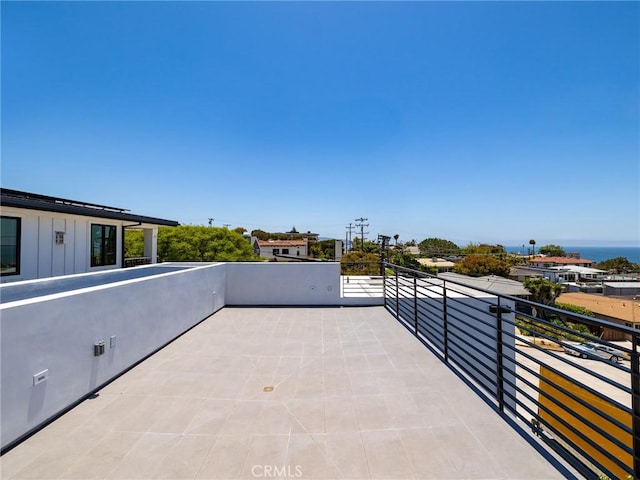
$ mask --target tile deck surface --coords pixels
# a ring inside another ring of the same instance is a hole
[[[253,479],[258,478],[343,479],[542,479],[565,478],[382,307],[344,308],[225,308],[101,390],[96,398],[84,402],[0,458],[1,479]]]

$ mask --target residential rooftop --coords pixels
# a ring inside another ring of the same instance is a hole
[[[130,213],[128,209],[51,196],[4,188],[0,188],[0,202],[3,207],[12,207],[33,210],[95,217],[116,220],[120,220],[163,226],[179,226],[177,221],[146,216]]]
[[[371,479],[459,479],[483,478],[506,479],[550,479],[571,476],[561,465],[552,463],[544,450],[529,443],[528,433],[515,428],[407,330],[384,307],[252,308],[224,308],[211,316],[4,455],[0,460],[3,479],[198,479],[273,478],[277,478]]]

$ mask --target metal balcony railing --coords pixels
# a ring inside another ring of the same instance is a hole
[[[553,451],[588,478],[640,478],[640,330],[521,299],[474,288],[417,271],[385,263],[383,280],[385,307],[427,347],[506,417],[530,429],[538,440],[551,447]]]
[[[341,297],[382,297],[384,293],[384,278],[380,262],[341,262]]]
[[[151,257],[130,257],[124,259],[124,268],[143,265],[151,264]]]

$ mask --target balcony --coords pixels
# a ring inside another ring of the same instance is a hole
[[[509,299],[389,266],[383,278],[363,281],[380,285],[379,306],[367,306],[373,297],[366,287],[362,297],[344,287],[338,264],[198,264],[174,266],[151,275],[66,291],[47,290],[46,295],[16,297],[2,304],[2,411],[4,455],[0,459],[3,479],[36,478],[570,478],[608,467],[598,464],[599,456],[577,451],[582,446],[543,411],[557,412],[539,399],[541,389],[540,364],[560,373],[571,367],[586,386],[602,381],[601,393],[629,412],[632,408],[630,378],[637,353],[628,348],[629,359],[619,365],[579,359],[544,348],[515,329],[515,303]],[[628,454],[630,448],[606,427],[603,434]],[[103,340],[105,353],[96,355],[93,346]],[[615,420],[624,431],[626,422]]]

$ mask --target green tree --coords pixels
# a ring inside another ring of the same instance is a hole
[[[414,255],[406,254],[402,250],[398,249],[394,249],[389,252],[390,257],[389,259],[389,263],[400,266],[417,270],[422,270],[422,266],[415,257]]]
[[[476,244],[472,242],[462,249],[461,248],[461,253],[469,255],[502,255],[506,254],[506,250],[504,246],[498,244],[494,245],[490,244]]]
[[[363,243],[359,237],[354,237],[352,241],[352,251],[358,251],[368,253],[380,254],[381,248],[377,243],[367,240]]]
[[[270,239],[272,235],[268,232],[258,229],[256,229],[251,231],[251,236],[255,236],[257,239],[265,241]]]
[[[640,265],[630,262],[627,258],[623,257],[617,257],[615,258],[606,260],[595,265],[595,269],[596,268],[619,274],[626,273],[640,272]]]
[[[573,313],[584,315],[584,316],[595,317],[595,314],[590,310],[584,307],[571,304],[561,303],[556,301],[554,307],[561,309],[569,311]]]
[[[532,277],[524,280],[523,283],[524,287],[531,293],[531,300],[540,304],[552,306],[554,303],[556,298],[562,293],[563,289],[562,285],[553,282],[543,277]]]
[[[422,255],[427,256],[439,256],[456,255],[460,253],[460,247],[454,243],[448,240],[439,238],[435,238],[427,238],[421,241],[418,246]]]
[[[341,275],[380,275],[380,258],[377,254],[358,251],[353,251],[344,255],[341,261]]]
[[[474,277],[478,277],[488,275],[494,275],[508,278],[510,270],[510,266],[509,262],[500,259],[494,256],[488,255],[469,255],[455,264],[453,268],[454,272]]]
[[[158,231],[158,261],[193,261],[200,262],[223,261],[247,261],[260,260],[254,252],[249,240],[235,231],[224,228],[187,225],[181,225],[177,227],[160,227]]]
[[[144,253],[144,232],[140,230],[125,229],[124,242],[124,254],[125,258],[143,257]]]
[[[314,258],[321,259],[335,259],[335,242],[334,238],[329,240],[325,240],[314,242],[309,242],[309,251],[310,255]]]
[[[565,251],[561,246],[553,244],[548,244],[550,245],[545,245],[539,248],[538,251],[541,254],[557,257],[565,257]]]

